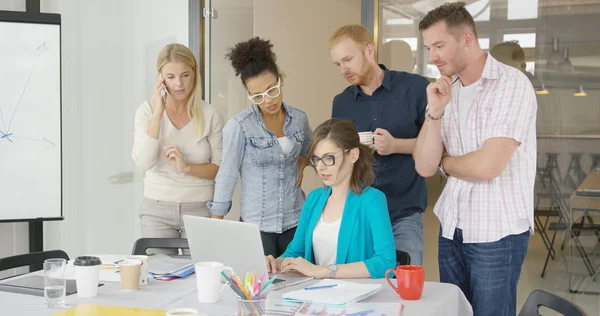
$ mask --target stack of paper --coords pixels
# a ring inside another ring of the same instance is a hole
[[[54,314],[54,316],[73,316],[77,315],[96,316],[165,316],[165,311],[120,307],[111,306],[93,305],[81,305],[76,307],[71,308],[64,312],[58,314]]]
[[[399,303],[356,303],[346,307],[334,307],[310,303],[303,303],[293,315],[296,316],[308,316],[312,315],[327,316],[337,316],[341,315],[348,316],[361,316],[366,315],[371,316],[402,315],[403,304]]]
[[[180,278],[183,278],[193,273],[194,273],[194,266],[191,259],[178,258],[174,258],[165,254],[158,254],[149,257],[148,262],[150,276],[155,279],[168,281]]]
[[[367,284],[355,283],[346,281],[329,279],[325,279],[308,286],[301,290],[293,291],[286,293],[282,296],[284,300],[298,302],[306,302],[332,306],[342,307],[362,300],[378,292],[382,286],[381,284]]]

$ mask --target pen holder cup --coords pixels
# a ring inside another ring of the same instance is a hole
[[[244,300],[238,298],[237,303],[238,308],[237,309],[237,316],[258,316],[265,315],[266,299],[252,300]]]

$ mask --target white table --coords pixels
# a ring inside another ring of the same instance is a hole
[[[93,304],[163,310],[185,307],[194,308],[209,315],[232,315],[237,309],[235,293],[228,287],[222,291],[219,302],[212,304],[202,304],[198,302],[196,292],[196,276],[192,275],[184,279],[167,282],[154,280],[147,286],[143,286],[139,291],[129,292],[121,291],[119,282],[103,282],[105,286],[99,287],[97,298],[81,299],[75,294],[66,297],[67,308],[63,309],[50,309],[45,307],[43,297],[12,293],[0,292],[0,315],[53,315],[71,307],[86,304]],[[417,301],[404,301],[389,287],[384,279],[359,279],[352,282],[371,283],[384,283],[383,289],[379,293],[361,302],[387,303],[404,303],[404,310],[403,315],[410,316],[414,315],[425,316],[433,315],[458,316],[469,316],[473,314],[471,306],[459,288],[453,285],[433,282],[426,282],[422,298]],[[272,292],[268,296],[268,300],[278,300],[287,291],[299,289],[307,284],[303,284]],[[34,274],[41,275],[40,271]]]
[[[416,315],[421,316],[436,316],[440,315],[449,316],[469,316],[473,315],[471,306],[463,294],[457,286],[450,284],[446,284],[434,282],[426,282],[423,294],[421,299],[417,301],[409,301],[403,300],[390,288],[385,279],[361,279],[349,281],[364,283],[380,283],[384,284],[383,289],[373,296],[362,301],[362,303],[400,303],[404,304],[403,315],[410,316]],[[190,296],[185,297],[169,305],[168,308],[175,308],[190,307],[202,311],[208,315],[231,315],[236,311],[237,305],[235,296],[232,290],[226,289],[221,295],[220,301],[214,304],[203,304],[199,303],[195,294]],[[278,299],[287,291],[296,290],[301,288],[307,284],[302,284],[297,286],[288,288],[273,292],[268,295],[268,300],[273,299]]]

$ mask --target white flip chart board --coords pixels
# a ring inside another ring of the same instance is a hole
[[[60,15],[6,11],[0,11],[0,184],[0,221],[23,221],[35,219],[53,220],[62,218],[61,91],[61,34]]]

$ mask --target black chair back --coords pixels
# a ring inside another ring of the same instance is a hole
[[[64,259],[69,260],[69,256],[64,251],[60,250],[52,250],[46,251],[36,252],[18,255],[2,258],[0,258],[0,271],[4,271],[7,270],[21,267],[30,266],[30,272],[41,270],[41,264],[47,259],[61,258]]]
[[[397,266],[404,265],[410,265],[411,261],[410,255],[406,252],[400,250],[396,250],[396,256]]]
[[[132,251],[132,255],[146,255],[148,248],[177,249],[189,249],[189,247],[187,239],[181,238],[139,238],[135,243]]]
[[[561,297],[542,290],[534,290],[530,295],[518,315],[521,316],[539,316],[539,308],[542,306],[549,308],[563,315],[572,316],[586,316],[586,313],[576,305],[569,301]]]

